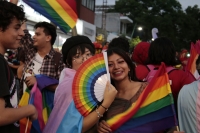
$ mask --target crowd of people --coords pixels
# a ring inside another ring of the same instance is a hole
[[[0,133],[20,133],[18,120],[28,117],[32,121],[36,120],[38,116],[37,108],[31,104],[24,106],[18,108],[18,104],[27,88],[31,89],[38,80],[36,75],[44,75],[55,80],[56,83],[48,85],[45,84],[44,90],[52,93],[51,102],[51,112],[42,132],[47,133],[59,133],[63,132],[68,133],[78,133],[82,132],[93,133],[97,132],[102,133],[112,132],[106,120],[126,111],[134,104],[150,82],[148,76],[152,70],[158,69],[162,62],[166,65],[168,75],[174,101],[175,110],[181,131],[189,133],[195,133],[200,132],[199,123],[200,119],[198,114],[199,108],[199,81],[188,71],[184,69],[186,64],[182,65],[184,67],[175,67],[182,62],[187,63],[185,54],[181,56],[180,61],[175,50],[174,44],[166,37],[159,37],[150,43],[146,42],[140,42],[135,48],[131,56],[129,53],[129,44],[127,40],[121,37],[115,38],[108,44],[106,44],[106,49],[103,50],[107,52],[108,60],[108,67],[111,78],[111,82],[108,81],[104,91],[103,100],[90,114],[85,117],[79,113],[73,101],[72,90],[72,83],[77,70],[86,60],[95,55],[95,49],[94,45],[88,37],[84,36],[73,36],[67,39],[63,44],[61,52],[56,51],[53,46],[57,36],[56,31],[56,27],[50,23],[46,22],[40,22],[35,25],[35,34],[32,38],[26,27],[26,22],[25,13],[22,7],[10,2],[0,0],[0,79],[1,83],[0,92]],[[177,128],[172,127],[163,131],[159,131],[159,133],[174,132],[178,132]],[[17,51],[15,56],[7,51]],[[12,59],[17,56],[17,62]],[[200,66],[197,59],[197,69]],[[70,106],[71,110],[67,110]]]

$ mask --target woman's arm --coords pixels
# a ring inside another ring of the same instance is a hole
[[[117,93],[117,91],[114,86],[112,86],[108,81],[106,87],[104,94],[104,100],[102,104],[101,105],[103,106],[100,106],[95,110],[87,116],[84,118],[83,123],[82,132],[86,132],[88,130],[97,123],[100,118],[100,116],[101,118],[106,110],[105,108],[107,108],[108,109],[111,104],[115,98],[115,97]]]

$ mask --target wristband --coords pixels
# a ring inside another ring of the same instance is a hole
[[[107,108],[101,104],[100,106],[101,106],[106,110],[104,111],[108,111],[108,108]]]

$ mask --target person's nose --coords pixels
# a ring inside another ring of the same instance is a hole
[[[83,61],[84,62],[88,59],[87,56],[82,55]]]
[[[22,29],[21,27],[19,30],[19,36],[21,36],[21,37],[25,36],[25,34],[23,30]]]
[[[36,35],[33,35],[32,39],[34,40]]]
[[[114,65],[114,69],[116,69],[120,68],[118,64],[116,62]]]

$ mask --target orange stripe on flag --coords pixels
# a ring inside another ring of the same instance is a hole
[[[59,6],[63,6],[61,7],[67,12],[65,13],[69,14],[69,15],[76,23],[77,19],[77,15],[71,7],[67,4],[65,0],[55,0],[61,5]]]

